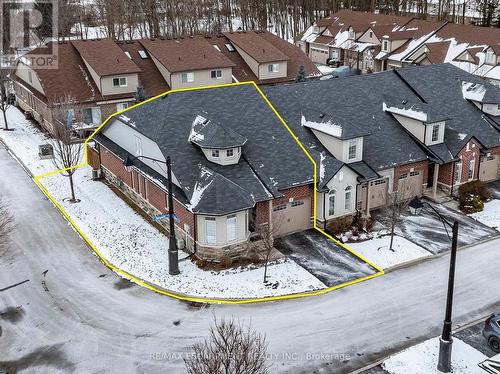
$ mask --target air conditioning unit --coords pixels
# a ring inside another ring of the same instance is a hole
[[[101,170],[102,169],[93,169],[92,172],[92,179],[94,180],[96,180],[100,179],[102,175]]]
[[[39,145],[39,155],[40,159],[50,159],[54,158],[54,153],[53,146],[50,144],[41,144],[43,145]]]
[[[184,238],[178,238],[176,239],[177,249],[183,250],[185,247],[185,242]]]

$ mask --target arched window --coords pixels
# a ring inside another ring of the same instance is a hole
[[[335,213],[335,190],[333,190],[329,192],[329,195],[328,199],[329,205],[328,212],[329,216],[333,216]]]
[[[352,186],[347,186],[345,189],[345,205],[344,207],[345,211],[351,211],[352,209]]]

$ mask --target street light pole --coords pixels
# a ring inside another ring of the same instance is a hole
[[[127,171],[131,171],[133,167],[133,161],[137,159],[142,158],[157,162],[165,163],[167,167],[167,182],[168,206],[169,228],[169,246],[168,250],[169,270],[169,275],[177,275],[180,273],[178,265],[178,252],[175,234],[174,218],[175,216],[174,212],[172,188],[172,180],[171,161],[170,157],[166,157],[166,161],[160,160],[145,156],[140,155],[130,158],[128,155],[124,161],[124,165]]]
[[[451,318],[452,316],[452,312],[454,288],[456,260],[458,236],[458,221],[454,221],[452,229],[452,246],[451,250],[448,283],[447,299],[445,317],[442,334],[440,341],[438,364],[438,370],[445,373],[449,373],[451,370],[451,363],[452,343],[453,341],[451,336],[452,322]]]
[[[448,278],[448,284],[446,305],[445,318],[443,324],[442,336],[440,338],[438,364],[438,370],[445,373],[451,372],[451,362],[452,346],[453,340],[451,336],[452,326],[452,311],[454,290],[455,274],[457,252],[458,236],[459,223],[455,220],[452,224],[435,209],[432,205],[427,202],[421,202],[419,198],[414,198],[409,205],[412,214],[419,214],[424,204],[428,205],[440,219],[447,233],[446,225],[452,228],[452,244],[450,258],[450,262]]]
[[[175,235],[174,218],[174,212],[172,190],[171,160],[169,155],[166,159],[167,170],[168,186],[168,200],[169,222],[169,247],[168,252],[169,256],[169,275],[178,275],[180,272],[178,266],[178,252],[176,239]]]

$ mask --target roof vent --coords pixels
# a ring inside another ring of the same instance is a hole
[[[408,103],[408,100],[404,99],[403,101],[402,99],[402,104],[405,105]]]

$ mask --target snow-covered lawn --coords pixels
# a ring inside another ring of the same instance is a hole
[[[394,251],[389,249],[390,241],[390,235],[388,235],[356,243],[348,243],[349,248],[358,253],[371,262],[385,269],[395,265],[419,258],[433,255],[430,252],[402,237],[395,235],[393,246]]]
[[[469,216],[482,223],[487,226],[494,228],[500,232],[500,200],[494,199],[485,203],[483,211],[471,214]]]
[[[441,373],[437,369],[438,352],[439,346],[439,338],[434,338],[409,348],[387,359],[382,365],[385,370],[392,374],[437,374]],[[478,363],[484,361],[487,357],[469,345],[454,337],[452,352],[452,372],[455,374],[484,374],[485,372],[478,367]]]
[[[234,269],[218,272],[213,272],[201,270],[189,260],[183,261],[179,265],[181,274],[177,276],[168,275],[167,252],[168,239],[140,216],[116,195],[103,183],[91,180],[91,167],[83,167],[76,171],[75,176],[76,197],[82,200],[79,204],[71,204],[65,200],[69,195],[68,179],[58,174],[41,179],[44,186],[107,260],[116,266],[135,276],[169,290],[197,297],[220,298],[249,298],[282,295],[326,288],[322,282],[291,260],[281,260],[274,263],[268,268],[269,280],[267,284],[262,283],[264,267],[256,268]],[[47,142],[47,138],[33,127],[16,108],[11,108],[8,113],[11,127],[16,131],[8,132],[0,130],[1,138],[35,176],[55,169],[51,160],[38,160],[38,145]],[[186,253],[180,252],[180,257],[184,257]]]

